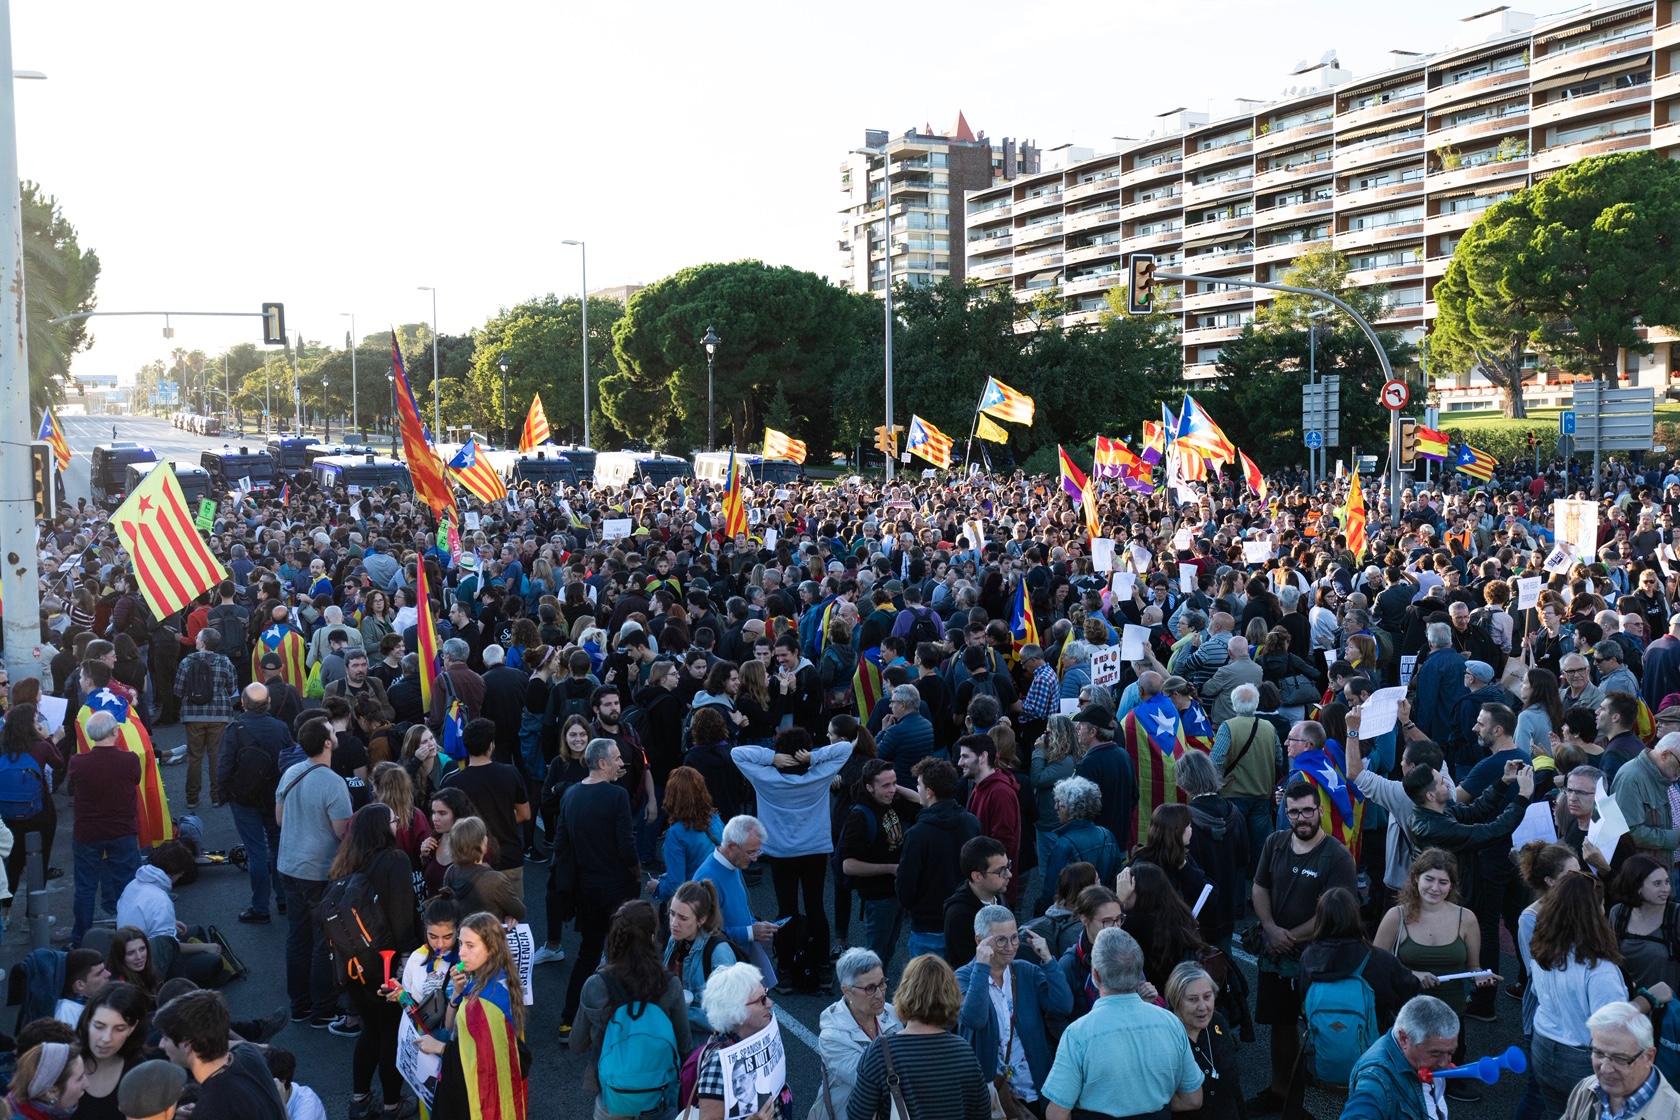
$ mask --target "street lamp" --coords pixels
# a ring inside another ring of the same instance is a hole
[[[872,158],[879,154],[883,162],[883,237],[885,280],[883,293],[884,315],[884,386],[885,422],[889,435],[896,441],[894,422],[893,391],[893,329],[894,325],[891,228],[892,204],[890,179],[891,169],[890,145],[884,144],[878,152],[871,149],[853,149],[850,154]],[[888,454],[885,463],[885,479],[889,484],[893,481],[895,464],[893,455]],[[868,230],[866,225],[864,239],[865,273],[867,285],[870,279]],[[869,166],[865,164],[864,187],[866,208],[869,196]]]
[[[417,290],[428,291],[432,297],[432,310],[431,327],[433,334],[433,360],[434,372],[433,383],[434,411],[433,440],[440,439],[442,434],[439,389],[439,360],[437,320],[437,293],[435,287],[425,286],[418,286]]]
[[[394,384],[394,372],[387,372],[386,377],[388,382],[390,399],[390,418],[391,454],[394,459],[398,456],[398,434],[397,405]]]
[[[351,425],[353,429],[359,430],[359,417],[358,398],[355,317],[353,312],[340,313],[340,317],[347,317],[350,321],[349,331],[347,335],[347,348],[350,352],[352,375],[352,410]]]
[[[714,383],[715,355],[721,340],[716,334],[711,324],[708,325],[705,335],[701,341],[706,351],[708,365],[707,420],[707,434],[706,451],[715,450],[714,395]]]
[[[322,413],[324,429],[323,441],[330,444],[330,411],[328,403],[329,380],[323,376],[321,380],[322,394]]]
[[[508,409],[509,381],[509,365],[505,357],[498,362],[502,380],[501,412],[503,421],[504,433],[503,448],[511,448],[511,428]]]
[[[565,239],[560,242],[564,245],[579,247],[580,251],[580,293],[583,389],[583,446],[591,447],[590,423],[589,375],[587,301],[587,255],[586,244],[583,240]]]

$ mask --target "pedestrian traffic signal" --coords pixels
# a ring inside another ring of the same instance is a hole
[[[285,345],[286,335],[283,304],[278,302],[266,302],[262,304],[263,332],[263,345]]]
[[[43,440],[30,443],[32,489],[37,518],[50,521],[56,518],[56,490],[54,474],[53,453],[49,444]]]
[[[1134,253],[1128,259],[1128,311],[1135,315],[1144,315],[1153,311],[1153,291],[1156,255],[1147,253]]]
[[[1417,431],[1418,423],[1415,418],[1403,417],[1399,418],[1400,434],[1399,462],[1402,469],[1410,469],[1415,465],[1417,454]]]

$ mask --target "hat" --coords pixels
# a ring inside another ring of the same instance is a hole
[[[1195,692],[1192,686],[1186,678],[1177,675],[1167,676],[1162,683],[1161,692],[1165,694],[1171,694],[1189,692]]]
[[[470,553],[463,553],[458,562],[458,567],[464,570],[472,571],[476,570],[478,563],[476,554]]]
[[[276,653],[268,653],[263,656],[261,660],[261,668],[266,669],[280,669],[282,666],[282,658]]]
[[[1479,660],[1467,660],[1465,671],[1477,681],[1484,684],[1493,682],[1494,677],[1494,670],[1489,663]]]
[[[1074,723],[1086,723],[1103,731],[1114,727],[1114,717],[1107,708],[1099,704],[1087,704],[1078,711],[1072,718]]]
[[[117,1092],[118,1109],[126,1116],[138,1120],[160,1115],[178,1104],[187,1078],[186,1071],[166,1060],[154,1059],[141,1062],[122,1076]]]

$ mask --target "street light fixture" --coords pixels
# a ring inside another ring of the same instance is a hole
[[[387,372],[386,377],[388,382],[390,401],[390,418],[391,452],[392,457],[396,458],[398,454],[398,434],[397,405],[394,383],[394,372]]]
[[[503,448],[511,448],[511,424],[508,408],[509,382],[509,364],[504,356],[498,363],[502,381],[501,408],[501,415],[504,431]]]
[[[709,323],[705,335],[701,341],[707,354],[708,370],[707,393],[707,437],[706,448],[708,452],[715,449],[714,388],[715,355],[721,340]]]
[[[353,312],[340,313],[340,317],[347,317],[350,321],[349,332],[347,336],[347,348],[350,352],[352,379],[352,408],[351,427],[359,431],[358,385],[357,370],[355,316]]]
[[[580,251],[580,296],[583,385],[583,446],[592,447],[590,432],[589,362],[589,343],[587,309],[588,292],[587,285],[587,250],[585,241],[573,239],[563,239],[561,244],[578,247]]]
[[[433,440],[442,439],[441,414],[439,391],[439,341],[437,323],[437,292],[434,286],[418,286],[417,290],[430,292],[432,297],[432,308],[431,327],[433,335],[432,357],[434,370],[433,383],[434,411]]]

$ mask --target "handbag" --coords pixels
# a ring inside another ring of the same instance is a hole
[[[1284,678],[1279,685],[1282,706],[1306,706],[1318,703],[1322,695],[1312,679],[1303,674],[1293,673]]]
[[[910,1111],[906,1103],[902,1085],[892,1059],[890,1042],[884,1035],[880,1040],[886,1072],[886,1081],[891,1100],[891,1106],[889,1110],[889,1120],[910,1120]]]
[[[1009,1055],[1012,1050],[1015,1031],[1015,1019],[1011,1013],[1009,1037],[1003,1050],[1004,1068],[994,1075],[988,1088],[991,1110],[991,1120],[1036,1120],[1035,1116],[1019,1098],[1010,1083],[1010,1069],[1007,1064]]]

